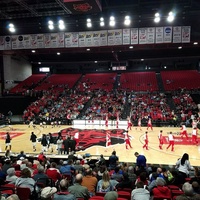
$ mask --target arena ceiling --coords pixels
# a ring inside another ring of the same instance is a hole
[[[9,54],[23,56],[27,56],[33,62],[66,62],[103,60],[114,61],[116,60],[116,54],[118,60],[128,60],[147,59],[169,57],[189,57],[191,56],[198,57],[200,50],[200,4],[199,0],[0,0],[0,35],[10,35],[6,27],[8,23],[12,22],[16,28],[16,34],[27,34],[46,33],[50,32],[47,26],[47,21],[50,19],[55,21],[62,18],[66,23],[66,31],[69,32],[88,31],[86,24],[86,20],[88,17],[92,19],[93,27],[89,30],[101,30],[99,23],[99,19],[102,15],[107,22],[112,14],[116,17],[116,24],[115,28],[124,28],[123,21],[125,15],[130,15],[132,20],[131,27],[139,28],[146,27],[167,26],[166,18],[168,14],[168,12],[172,10],[176,12],[176,18],[172,25],[173,26],[191,26],[191,42],[187,44],[182,44],[183,49],[177,49],[181,44],[165,44],[143,45],[135,45],[133,49],[129,49],[129,46],[118,46],[91,48],[89,52],[84,48],[69,49],[65,48],[57,49],[43,49],[37,50],[34,54],[29,50],[5,51],[1,51],[0,55]],[[162,14],[160,23],[157,25],[153,22],[155,12],[159,12]],[[76,2],[83,2],[84,6],[77,8],[73,7],[72,4],[76,4]],[[102,29],[110,29],[106,22],[106,26]],[[192,45],[196,40],[199,44],[197,45]],[[57,56],[57,52],[61,52],[61,56]],[[92,5],[91,7],[87,5]]]

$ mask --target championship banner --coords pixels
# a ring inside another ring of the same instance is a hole
[[[79,36],[78,32],[73,32],[75,33],[65,33],[64,37],[65,35],[65,47],[78,47],[78,44]]]
[[[30,35],[31,48],[33,49],[37,48],[37,34],[34,34]]]
[[[154,27],[150,27],[148,28],[147,29],[147,44],[151,44],[155,43],[155,28]]]
[[[107,46],[108,44],[108,36],[107,38],[108,33],[107,30],[103,30],[101,31],[100,32],[100,46]]]
[[[175,26],[177,27],[173,27],[173,43],[181,43],[181,35],[182,37],[181,32],[181,26]]]
[[[123,45],[127,45],[130,44],[130,37],[131,39],[130,30],[128,27],[127,29],[123,29]]]
[[[44,48],[45,47],[44,42],[44,34],[37,34],[37,41],[36,39],[37,43],[37,48]]]
[[[18,35],[13,35],[12,38],[12,49],[18,49],[17,46],[17,41]]]
[[[64,32],[61,32],[57,34],[57,47],[60,48],[61,48],[65,46],[64,41],[65,43],[65,37]]]
[[[189,43],[190,41],[191,27],[189,26],[182,26],[182,43]]]
[[[11,41],[11,37],[9,36],[5,36],[4,39],[4,50],[11,50],[12,45]]]
[[[163,43],[163,36],[164,38],[163,33],[163,27],[156,27],[156,43],[158,44],[159,43]]]
[[[51,48],[51,34],[44,34],[44,44],[45,48]]]
[[[85,46],[89,47],[94,46],[93,43],[93,33],[91,30],[90,32],[86,32],[85,42]]]
[[[79,47],[85,47],[85,40],[86,36],[85,32],[79,32]]]
[[[108,30],[108,45],[114,45],[115,43],[115,31],[113,30]]]
[[[23,35],[18,35],[17,40],[17,49],[24,49],[24,39]]]
[[[118,29],[114,31],[114,44],[117,45],[122,45],[122,29]]]
[[[50,44],[50,48],[57,48],[58,44],[58,38],[57,40],[58,36],[58,33],[52,33],[51,35]]]
[[[147,42],[147,28],[139,28],[139,44],[146,44]]]
[[[171,43],[172,41],[172,27],[171,26],[169,27],[164,27],[164,38],[163,42],[166,43]]]
[[[0,50],[4,50],[4,37],[2,36],[0,36]]]
[[[138,44],[138,41],[139,37],[138,28],[131,28],[131,44]]]
[[[93,31],[93,35],[92,39],[93,41],[92,42],[93,46],[100,46],[100,31],[95,31],[94,33]]]
[[[23,39],[23,43],[24,49],[30,49],[31,47],[31,36],[29,35],[23,35],[24,41]]]

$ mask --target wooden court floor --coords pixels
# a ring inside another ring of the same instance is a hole
[[[175,142],[175,149],[172,153],[170,149],[166,150],[167,144],[163,144],[163,150],[160,150],[158,144],[159,144],[158,137],[159,130],[163,130],[163,135],[166,136],[169,131],[176,132],[180,132],[180,128],[176,127],[153,127],[153,131],[149,131],[149,150],[144,150],[142,147],[144,142],[143,139],[144,132],[146,131],[146,127],[142,127],[142,131],[134,129],[136,128],[132,126],[132,130],[128,132],[132,137],[131,143],[133,148],[126,151],[125,144],[120,144],[112,145],[106,149],[105,147],[95,145],[83,151],[79,151],[76,153],[82,155],[86,153],[90,153],[94,158],[98,158],[100,154],[109,157],[114,149],[119,157],[120,162],[135,162],[137,158],[133,155],[136,151],[146,156],[148,163],[153,164],[163,164],[174,165],[179,158],[185,153],[188,153],[190,157],[190,161],[193,166],[200,166],[200,146],[194,145],[177,145]],[[85,127],[87,126],[68,126],[54,127],[48,126],[47,128],[43,128],[37,125],[35,129],[30,128],[26,125],[12,125],[11,129],[10,127],[4,127],[0,128],[0,143],[1,151],[0,155],[4,155],[5,149],[5,145],[4,132],[9,132],[18,135],[12,139],[12,153],[16,154],[23,150],[29,155],[35,154],[37,155],[41,150],[41,144],[37,142],[37,151],[34,153],[32,150],[32,144],[30,140],[30,135],[32,131],[40,138],[42,134],[55,133],[63,129],[71,127],[75,128],[86,129],[114,129],[116,128],[111,126],[107,128],[92,125]],[[47,153],[49,157],[57,157],[55,150],[53,154]],[[188,133],[192,132],[192,128],[188,128]],[[65,158],[65,155],[60,157]],[[120,128],[125,128],[124,126]]]

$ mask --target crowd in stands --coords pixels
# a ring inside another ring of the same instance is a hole
[[[148,165],[145,156],[135,153],[136,159],[136,163],[120,163],[115,151],[114,150],[107,161],[102,154],[98,160],[85,159],[82,155],[75,155],[65,160],[61,160],[57,163],[47,157],[42,152],[36,159],[28,159],[25,153],[21,152],[16,158],[2,158],[0,169],[0,179],[2,198],[12,199],[14,193],[20,196],[19,188],[29,188],[30,195],[31,199],[49,199],[60,200],[64,199],[75,200],[84,200],[95,199],[96,196],[101,196],[101,199],[109,200],[121,198],[129,200],[146,200],[162,198],[169,200],[173,199],[176,200],[186,199],[193,200],[200,200],[200,172],[198,167],[191,167],[188,154],[184,154],[173,167],[165,166],[167,167]],[[12,193],[7,192],[9,187],[15,188]]]

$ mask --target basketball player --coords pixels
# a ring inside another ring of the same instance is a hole
[[[107,131],[106,134],[106,148],[110,146],[111,144],[111,136],[109,131]]]
[[[144,135],[144,139],[145,145],[144,143],[143,148],[146,148],[146,150],[150,150],[148,148],[148,141],[149,143],[148,136],[148,132],[146,131]]]
[[[163,134],[162,136],[163,131],[161,129],[158,135],[159,143],[159,147],[162,151],[163,139]]]
[[[169,143],[169,144],[166,149],[169,149],[170,145],[171,147],[171,151],[174,151],[174,137],[171,131],[168,137]]]
[[[79,144],[79,132],[76,132],[74,135],[74,139],[76,142],[76,148]]]
[[[194,127],[192,131],[192,143],[198,145],[197,134],[198,136],[198,131],[197,127]]]
[[[105,126],[108,127],[108,114],[106,114],[105,122]]]
[[[11,151],[11,138],[9,132],[7,132],[5,138],[5,146],[6,144],[5,150],[7,150],[8,146],[10,151]]]
[[[141,117],[139,117],[138,120],[138,127],[140,130],[141,131],[142,131],[141,124]],[[136,129],[137,131],[137,126]]]
[[[127,126],[127,130],[131,130],[132,125],[131,118],[130,117],[126,118],[128,119]]]
[[[125,137],[124,137],[126,149],[128,149],[128,145],[131,149],[132,147],[130,142],[131,138],[130,140],[131,136],[129,136],[128,131],[125,131]]]
[[[152,123],[152,119],[149,117],[147,125],[147,131],[149,127],[150,129],[151,127],[152,132],[153,130]]]
[[[34,153],[36,150],[36,142],[37,136],[33,133],[35,132],[31,132],[30,140],[32,143]]]
[[[118,128],[119,124],[119,112],[117,112],[116,119],[116,128]]]
[[[188,141],[188,137],[187,130],[185,124],[182,124],[181,130],[181,134],[180,132],[182,140],[183,138],[184,135]]]

